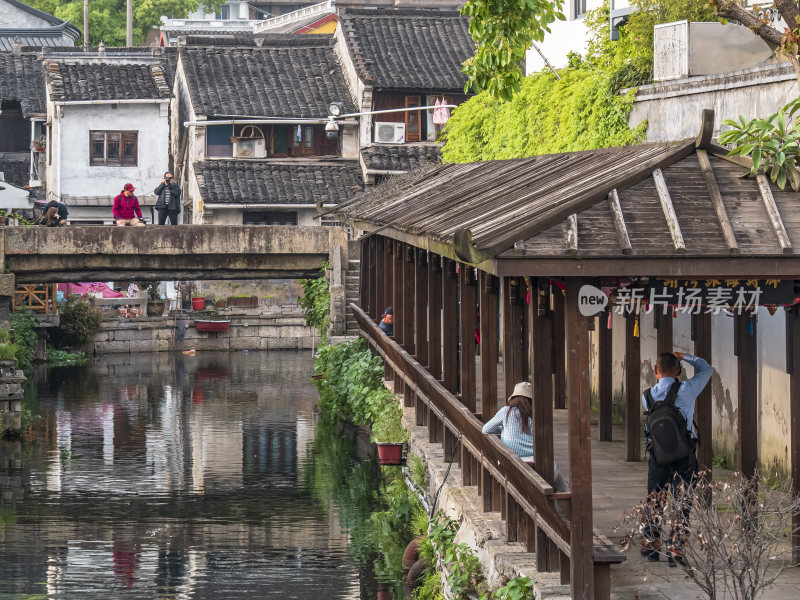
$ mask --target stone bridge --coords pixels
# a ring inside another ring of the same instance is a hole
[[[1,320],[17,283],[43,283],[122,280],[214,280],[318,277],[323,263],[327,260],[331,266],[332,319],[335,333],[344,328],[345,294],[344,285],[348,259],[347,231],[337,227],[184,225],[186,226],[113,227],[73,226],[61,228],[0,227],[0,311]]]

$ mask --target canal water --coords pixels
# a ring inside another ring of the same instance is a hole
[[[0,441],[0,599],[68,598],[285,599],[371,599],[376,594],[366,550],[349,548],[353,528],[368,517],[373,507],[379,471],[364,441],[319,420],[316,410],[317,392],[310,380],[314,362],[310,352],[277,352],[122,355],[106,355],[83,367],[41,369],[35,374],[29,407],[43,417],[43,429],[36,441]],[[351,480],[360,490],[348,490]]]

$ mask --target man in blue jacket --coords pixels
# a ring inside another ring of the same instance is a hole
[[[676,352],[660,354],[653,369],[658,382],[649,391],[653,403],[664,401],[671,387],[681,373],[681,360],[694,367],[695,373],[693,377],[680,382],[675,403],[685,419],[689,437],[693,441],[691,454],[686,458],[667,465],[658,464],[651,449],[648,467],[648,498],[656,498],[656,505],[660,506],[663,501],[659,496],[668,485],[678,486],[682,483],[686,486],[691,485],[698,473],[698,465],[695,453],[697,434],[693,427],[696,399],[708,383],[713,373],[713,367],[705,360],[687,353]],[[642,555],[650,561],[659,561],[660,535],[660,527],[655,521],[657,517],[648,518],[645,534],[646,541],[641,551]],[[672,528],[668,558],[670,566],[675,567],[677,562],[682,562],[682,541],[686,537],[675,524]],[[688,500],[684,506],[684,521],[688,520],[692,500]],[[641,400],[646,411],[651,409],[644,394]]]

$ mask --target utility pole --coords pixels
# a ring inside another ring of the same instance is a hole
[[[84,0],[83,5],[83,22],[84,26],[83,39],[83,49],[88,52],[89,48],[89,34],[88,11],[88,6],[89,0]]]
[[[129,48],[133,46],[132,18],[132,0],[127,0],[126,29],[126,46]]]

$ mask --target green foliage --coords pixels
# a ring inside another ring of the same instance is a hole
[[[14,360],[16,361],[20,351],[20,347],[18,345],[8,342],[0,342],[0,360]]]
[[[92,0],[89,4],[89,38],[92,45],[97,46],[101,40],[107,46],[125,46],[126,36],[126,0]],[[176,18],[184,18],[192,11],[197,10],[200,0],[133,0],[133,37],[134,45],[140,45],[144,43],[151,28],[159,25],[161,15]],[[68,20],[83,32],[83,0],[25,0],[26,4],[64,20]],[[224,4],[224,0],[203,0],[202,4],[209,10],[217,10]]]
[[[726,470],[731,468],[727,458],[724,454],[715,454],[712,458],[712,466],[722,469],[726,469]]]
[[[633,11],[627,24],[621,29],[619,42],[610,42],[608,28],[608,2],[598,9],[588,11],[583,22],[590,32],[587,56],[570,55],[569,66],[559,71],[560,80],[549,69],[519,80],[515,94],[499,94],[487,89],[456,109],[445,127],[443,157],[445,161],[458,163],[485,160],[519,158],[543,154],[584,150],[639,143],[645,140],[646,122],[631,130],[627,120],[635,97],[635,87],[652,80],[653,26],[658,23],[684,19],[713,21],[713,10],[706,0],[633,0]],[[632,88],[624,95],[619,95],[623,88]],[[530,9],[518,9],[513,7],[520,14]],[[509,26],[521,25],[514,20]],[[506,77],[501,70],[499,77]]]
[[[305,312],[305,316],[306,324],[315,327],[322,338],[326,338],[327,331],[330,317],[330,291],[327,278],[324,276],[329,266],[326,260],[321,270],[321,278],[302,280],[302,284],[304,288],[304,296],[298,299],[298,303]]]
[[[416,485],[418,489],[424,489],[426,485],[427,469],[425,461],[418,454],[410,454],[408,461],[409,473],[411,481]],[[427,529],[427,520],[425,526]]]
[[[66,344],[71,346],[87,344],[93,340],[96,333],[100,329],[101,317],[100,311],[84,297],[72,294],[68,296],[59,308],[60,320],[59,328],[64,335]]]
[[[32,312],[28,309],[12,312],[10,319],[10,324],[13,331],[12,338],[13,343],[19,347],[16,357],[17,361],[17,366],[22,369],[25,373],[29,372],[32,365],[33,356],[37,341],[37,335],[34,329],[35,320]]]
[[[418,600],[445,600],[443,593],[443,588],[441,576],[436,570],[431,570],[426,576],[421,586],[414,591],[414,597]]]
[[[534,597],[534,592],[533,590],[534,582],[527,577],[518,577],[508,581],[507,584],[495,590],[491,597],[494,600],[532,600]]]
[[[402,424],[402,410],[397,402],[393,400],[384,404],[371,426],[373,441],[378,442],[402,443],[408,440],[409,435]]]
[[[83,352],[74,353],[49,347],[48,346],[46,355],[48,366],[58,366],[79,365],[83,365],[87,363],[88,359],[87,355]]]
[[[738,155],[751,158],[752,164],[750,174],[754,175],[760,172],[768,174],[771,181],[783,190],[788,182],[795,191],[800,191],[800,173],[798,173],[798,161],[800,157],[800,122],[789,124],[790,119],[800,110],[800,97],[790,102],[775,113],[765,119],[757,118],[748,121],[741,115],[738,120],[725,120],[722,124],[732,128],[720,134],[719,142],[723,144],[734,144],[734,149],[729,152],[729,156]]]
[[[32,221],[13,211],[9,211],[5,209],[0,209],[0,217],[12,220],[16,220],[20,226],[31,227],[37,224],[33,221]]]
[[[543,41],[545,33],[550,31],[549,25],[557,19],[565,20],[561,10],[563,0],[468,0],[462,9],[462,14],[470,17],[469,32],[477,46],[475,56],[464,63],[463,70],[469,79],[465,92],[471,85],[476,92],[485,91],[495,98],[508,99],[518,90],[524,77],[523,68],[526,50],[535,42]]]
[[[136,283],[141,290],[146,292],[148,296],[151,301],[156,301],[160,300],[160,295],[159,288],[160,282],[156,281],[141,281]]]
[[[393,395],[383,385],[383,365],[380,357],[372,357],[363,338],[347,343],[323,346],[319,350],[314,369],[316,375],[321,376],[316,381],[320,396],[319,404],[322,412],[331,418],[351,422],[357,425],[372,425],[385,406],[396,402]]]

